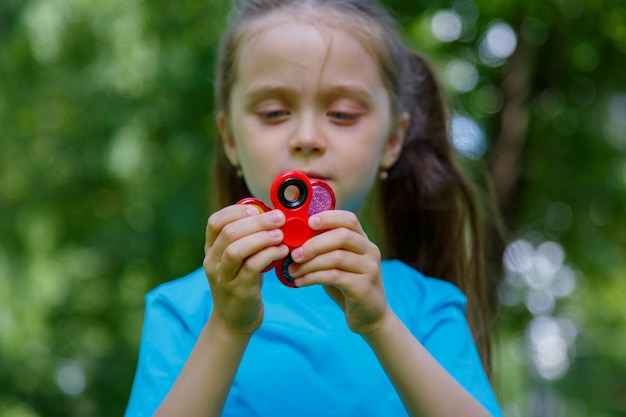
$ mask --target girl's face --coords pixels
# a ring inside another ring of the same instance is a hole
[[[399,156],[408,116],[393,120],[389,94],[383,83],[376,60],[349,31],[327,25],[314,25],[285,14],[283,19],[274,19],[244,39],[238,48],[237,72],[230,96],[230,107],[218,119],[226,154],[232,164],[241,167],[245,181],[253,196],[268,202],[271,183],[278,174],[286,170],[301,170],[310,177],[327,181],[336,193],[338,208],[355,211],[359,208],[376,178],[378,170],[390,167]]]

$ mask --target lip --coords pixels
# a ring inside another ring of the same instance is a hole
[[[303,170],[305,171],[300,171],[302,172],[310,179],[312,179],[324,181],[328,181],[332,178],[329,176],[315,171],[311,171]]]

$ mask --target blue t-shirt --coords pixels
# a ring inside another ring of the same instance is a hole
[[[348,329],[343,312],[320,286],[295,289],[280,284],[273,271],[265,274],[263,283],[264,321],[252,338],[244,355],[224,408],[223,416],[317,417],[322,416],[407,416],[400,399],[371,349],[361,337]],[[452,284],[436,279],[427,278],[400,261],[383,261],[382,270],[387,299],[394,312],[441,365],[495,417],[502,414],[483,369],[465,318],[465,296]],[[212,306],[210,290],[204,272],[200,269],[182,278],[162,285],[147,294],[144,325],[137,369],[126,417],[152,416],[175,381],[208,319]]]

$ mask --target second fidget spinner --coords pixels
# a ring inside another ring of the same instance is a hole
[[[277,176],[273,182],[270,191],[270,197],[272,205],[283,212],[287,218],[285,224],[281,229],[284,235],[283,243],[288,246],[290,251],[300,246],[310,238],[320,233],[311,229],[308,225],[309,217],[322,211],[335,209],[335,196],[331,187],[326,183],[320,180],[310,179],[304,173],[297,171],[286,171]],[[277,276],[282,283],[290,287],[295,287],[295,280],[288,272],[288,268],[293,262],[290,254],[286,258],[273,262],[263,272],[275,268]],[[240,200],[237,204],[251,205],[255,207],[261,212],[266,212],[272,210],[263,201],[251,197]]]

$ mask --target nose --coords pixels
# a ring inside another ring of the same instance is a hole
[[[326,142],[319,124],[315,119],[314,115],[308,114],[303,114],[300,119],[297,127],[290,141],[290,148],[293,153],[300,154],[307,156],[318,154],[322,154],[326,148]]]

